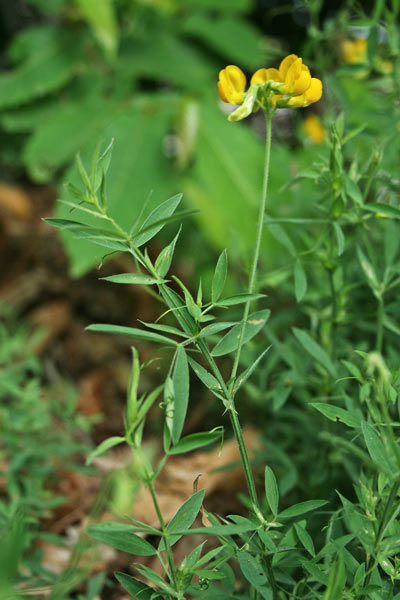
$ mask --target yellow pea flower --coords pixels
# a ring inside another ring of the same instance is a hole
[[[291,54],[284,58],[281,62],[278,69],[274,68],[260,68],[252,76],[249,88],[246,92],[246,77],[240,68],[231,64],[219,72],[218,90],[220,98],[225,102],[237,105],[242,105],[229,115],[228,120],[233,121],[242,120],[261,107],[268,111],[273,110],[275,106],[280,108],[291,107],[305,107],[319,100],[322,95],[322,82],[318,79],[312,78],[309,69],[298,56]]]
[[[313,142],[318,143],[322,143],[325,138],[325,130],[321,123],[319,117],[315,114],[310,114],[303,120],[303,127],[306,133]]]
[[[358,64],[366,62],[367,44],[367,40],[364,38],[358,38],[354,40],[345,39],[341,43],[341,49],[342,59],[344,63],[349,64]]]
[[[219,72],[218,90],[220,98],[225,102],[237,105],[242,104],[244,99],[244,93],[246,86],[246,78],[242,70],[238,67],[234,65],[229,65],[224,69]]]

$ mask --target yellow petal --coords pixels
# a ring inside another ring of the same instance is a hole
[[[266,83],[266,81],[272,80],[277,82],[281,82],[280,74],[278,70],[274,68],[261,68],[254,73],[251,79],[251,84],[257,83],[262,84]]]
[[[296,55],[292,54],[284,58],[281,62],[279,66],[279,70],[280,76],[282,81],[285,81],[286,75],[289,68],[298,58]]]
[[[221,100],[227,103],[228,103],[228,99],[227,99],[225,94],[224,91],[223,87],[221,83],[221,81],[218,81],[217,85],[220,98],[221,98]]]
[[[243,95],[246,85],[246,77],[239,67],[233,65],[229,65],[219,73],[219,82],[218,88],[221,99],[233,104],[241,104],[243,101]]]
[[[305,91],[304,96],[307,103],[306,106],[312,103],[319,101],[322,95],[322,83],[319,79],[315,78],[311,78],[311,82],[309,88]]]
[[[320,120],[316,114],[310,114],[303,120],[303,127],[306,133],[313,142],[318,143],[322,143],[325,138],[325,130],[322,125]]]
[[[299,95],[303,93],[307,90],[310,85],[311,81],[311,76],[309,70],[307,66],[302,64],[302,59],[298,58],[292,63],[287,72],[285,79],[285,89],[286,93],[291,94]]]

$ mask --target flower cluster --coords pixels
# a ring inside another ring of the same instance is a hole
[[[303,63],[302,59],[292,53],[282,60],[278,69],[272,68],[261,68],[254,73],[251,79],[249,88],[246,93],[246,78],[240,67],[229,65],[219,73],[218,89],[220,97],[224,102],[242,106],[230,115],[229,119],[234,121],[242,119],[262,107],[269,109],[274,107],[283,108],[292,107],[296,108],[305,107],[319,100],[322,95],[322,83],[319,79],[311,77],[309,68]]]

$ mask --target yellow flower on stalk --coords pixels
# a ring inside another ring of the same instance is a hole
[[[344,63],[349,64],[358,64],[366,62],[367,46],[367,40],[364,38],[358,38],[354,40],[346,39],[341,42],[341,49],[342,59]]]
[[[325,136],[325,130],[321,123],[319,117],[315,114],[310,114],[303,120],[303,127],[306,133],[311,140],[316,143],[323,143]]]
[[[220,71],[218,85],[219,94],[221,99],[232,104],[243,105],[229,115],[228,119],[232,121],[241,120],[262,107],[267,111],[276,107],[282,108],[291,107],[305,107],[319,100],[322,95],[322,82],[318,79],[311,77],[309,68],[303,63],[302,59],[291,53],[281,61],[278,69],[274,68],[260,68],[252,76],[249,89],[245,93],[246,83],[246,77],[239,67],[231,65]]]
[[[242,70],[238,67],[234,65],[228,65],[225,69],[221,70],[219,74],[218,89],[220,97],[223,101],[231,104],[238,105],[242,104],[244,99],[244,93],[246,86],[246,78]]]

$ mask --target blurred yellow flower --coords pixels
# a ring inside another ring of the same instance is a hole
[[[321,122],[318,116],[314,114],[310,114],[306,116],[303,122],[303,127],[306,133],[311,140],[316,143],[322,143],[325,138],[325,130],[321,123]]]
[[[367,40],[364,38],[358,38],[354,40],[345,39],[341,43],[341,49],[342,59],[344,63],[349,64],[358,64],[366,62],[367,46]]]
[[[244,93],[246,85],[246,78],[242,70],[238,67],[234,65],[229,65],[224,69],[219,72],[218,91],[221,99],[226,102],[236,105],[242,104],[244,99]]]

